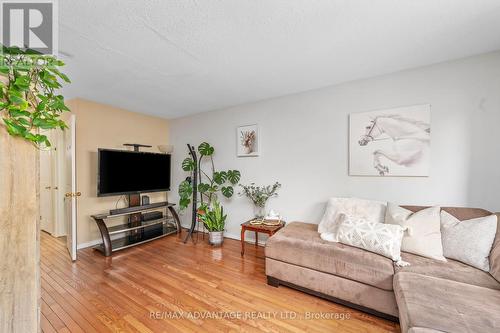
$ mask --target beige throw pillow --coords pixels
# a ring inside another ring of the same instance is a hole
[[[490,268],[489,256],[491,251],[497,229],[497,215],[493,215],[462,221],[461,221],[445,211],[441,211],[441,225],[443,252],[445,257],[457,260],[487,272],[489,272]]]
[[[401,251],[416,254],[421,256],[443,261],[447,261],[443,255],[443,249],[441,240],[440,223],[440,207],[432,207],[424,209],[414,213],[397,205],[392,203],[388,203],[385,219],[385,223],[399,225],[407,229],[403,238],[401,247]]]

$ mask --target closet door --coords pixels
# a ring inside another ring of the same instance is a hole
[[[42,230],[52,234],[54,233],[54,208],[53,173],[53,149],[42,149],[40,152],[40,160],[39,158],[40,166],[40,226]]]

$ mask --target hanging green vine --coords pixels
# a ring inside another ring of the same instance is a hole
[[[66,125],[60,118],[60,114],[70,110],[65,104],[63,95],[57,94],[57,90],[62,87],[61,81],[70,83],[69,78],[58,69],[65,63],[52,56],[44,55],[29,49],[24,50],[17,47],[6,47],[2,45],[2,52],[0,56],[0,114],[6,129],[10,135],[24,138],[39,147],[50,147],[50,142],[46,136],[39,133],[39,129],[47,130],[56,128],[65,129]]]

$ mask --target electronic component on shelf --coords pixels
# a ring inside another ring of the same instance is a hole
[[[143,221],[147,221],[159,219],[163,218],[163,212],[159,211],[154,211],[152,212],[142,213],[141,220]]]

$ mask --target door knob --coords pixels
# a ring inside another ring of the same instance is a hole
[[[81,196],[81,192],[76,192],[75,195],[77,197]]]
[[[46,186],[45,189],[51,189],[51,187],[50,186]]]
[[[53,188],[56,190],[58,190],[58,187],[56,186]]]
[[[72,193],[71,192],[67,192],[66,194],[65,192],[65,197],[68,198],[68,197],[72,197]]]

